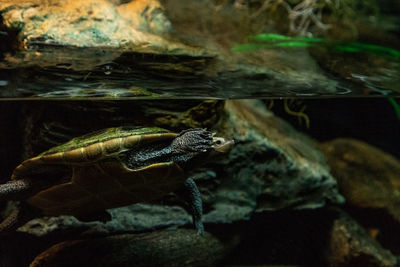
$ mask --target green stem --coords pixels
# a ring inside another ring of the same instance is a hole
[[[396,115],[399,120],[400,120],[400,106],[393,97],[388,97],[389,102],[391,103],[395,110]]]

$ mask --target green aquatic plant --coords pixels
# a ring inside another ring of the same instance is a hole
[[[377,45],[361,43],[357,42],[343,42],[340,44],[336,44],[333,48],[340,51],[349,52],[363,52],[384,56],[388,56],[395,59],[400,59],[400,50],[398,50],[387,47]]]
[[[309,37],[302,36],[294,37],[270,33],[266,33],[247,37],[249,43],[236,45],[230,49],[234,52],[249,52],[264,49],[270,49],[280,47],[305,47],[322,46],[331,50],[352,53],[364,53],[387,57],[393,59],[400,60],[400,51],[392,48],[371,44],[357,42],[341,41],[336,41],[323,38]]]
[[[302,36],[298,36],[294,37],[277,34],[271,33],[261,33],[263,34],[253,35],[248,37],[249,42],[250,41],[261,41],[265,42],[269,41],[273,42],[288,41],[311,42],[310,43],[325,41],[324,40],[323,38],[312,37]]]
[[[400,106],[393,97],[388,97],[389,102],[390,102],[395,110],[396,115],[399,120],[400,120]]]

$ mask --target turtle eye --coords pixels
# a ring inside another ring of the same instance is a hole
[[[229,151],[232,147],[234,143],[234,141],[232,140],[228,140],[224,138],[220,137],[214,137],[212,148],[217,151],[220,152],[224,153]]]
[[[218,146],[223,144],[226,140],[224,138],[220,137],[214,137],[213,140],[213,144]]]

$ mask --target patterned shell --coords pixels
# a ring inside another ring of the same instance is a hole
[[[122,152],[134,149],[137,145],[155,141],[176,138],[176,134],[160,128],[137,128],[121,127],[117,128],[111,128],[73,139],[65,144],[53,148],[33,158],[23,161],[14,171],[11,179],[21,179],[38,170],[45,172],[50,165],[53,169],[60,165],[71,169],[69,177],[63,183],[59,183],[41,191],[26,200],[29,204],[41,210],[46,215],[60,215],[64,214],[80,216],[95,213],[106,209],[123,206],[139,202],[144,202],[159,198],[168,193],[175,190],[183,181],[183,171],[175,162],[161,162],[133,170],[126,167],[118,157]]]

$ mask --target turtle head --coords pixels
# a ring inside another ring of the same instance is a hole
[[[215,156],[216,154],[225,153],[229,151],[232,147],[235,141],[230,140],[220,137],[215,137],[213,133],[209,131],[202,129],[198,128],[194,128],[183,131],[177,136],[173,142],[171,147],[173,152],[177,156],[176,160],[178,164],[185,168],[192,165],[200,163],[210,156]]]
[[[213,143],[212,147],[214,151],[213,154],[218,153],[225,153],[229,152],[232,148],[234,144],[234,140],[221,137],[215,137],[213,133]]]

